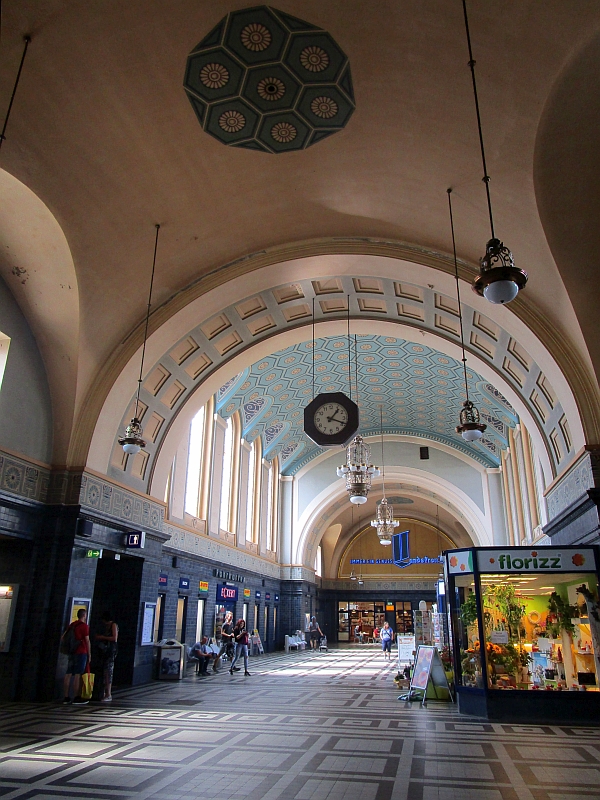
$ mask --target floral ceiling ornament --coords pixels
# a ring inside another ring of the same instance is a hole
[[[329,33],[315,25],[268,6],[256,6],[230,12],[206,35],[188,56],[184,80],[185,91],[203,130],[227,145],[272,153],[304,149],[339,131],[346,125],[354,110],[354,95],[348,58]]]

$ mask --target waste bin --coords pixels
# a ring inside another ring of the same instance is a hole
[[[154,666],[154,677],[160,680],[181,680],[184,676],[184,645],[174,639],[163,639],[154,646],[153,658]]]

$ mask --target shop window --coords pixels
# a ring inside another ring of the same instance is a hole
[[[395,605],[396,613],[396,623],[395,632],[400,635],[412,633],[414,629],[413,624],[413,616],[410,601],[396,601]]]
[[[223,467],[221,488],[220,511],[220,528],[227,531],[229,530],[229,517],[231,497],[232,476],[233,434],[233,422],[231,416],[227,421],[227,423],[224,440]]]
[[[202,454],[204,439],[205,408],[203,407],[194,417],[190,426],[187,469],[185,499],[185,512],[195,517],[198,516],[198,511],[199,493],[202,464]]]
[[[471,574],[466,576],[458,576],[455,581],[456,608],[460,610],[453,624],[459,641],[460,651],[460,664],[458,672],[458,682],[461,686],[483,688],[482,664],[481,659],[477,617],[477,609],[474,578]]]

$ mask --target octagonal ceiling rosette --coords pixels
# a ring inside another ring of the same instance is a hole
[[[347,124],[355,108],[349,62],[346,55],[327,32],[309,23],[267,6],[260,6],[229,13],[188,55],[184,84],[184,88],[199,121],[205,131],[227,145],[273,153],[304,149],[340,130]]]

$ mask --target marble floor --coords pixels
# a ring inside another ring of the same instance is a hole
[[[431,703],[427,709],[398,702],[393,669],[374,648],[362,648],[259,656],[251,660],[251,677],[224,673],[204,679],[193,675],[178,683],[158,683],[116,693],[112,706],[96,704],[80,707],[44,704],[6,704],[0,708],[0,799],[5,800],[93,799],[230,800],[418,800],[600,800],[600,729],[585,727],[493,724],[459,717],[452,706]]]

